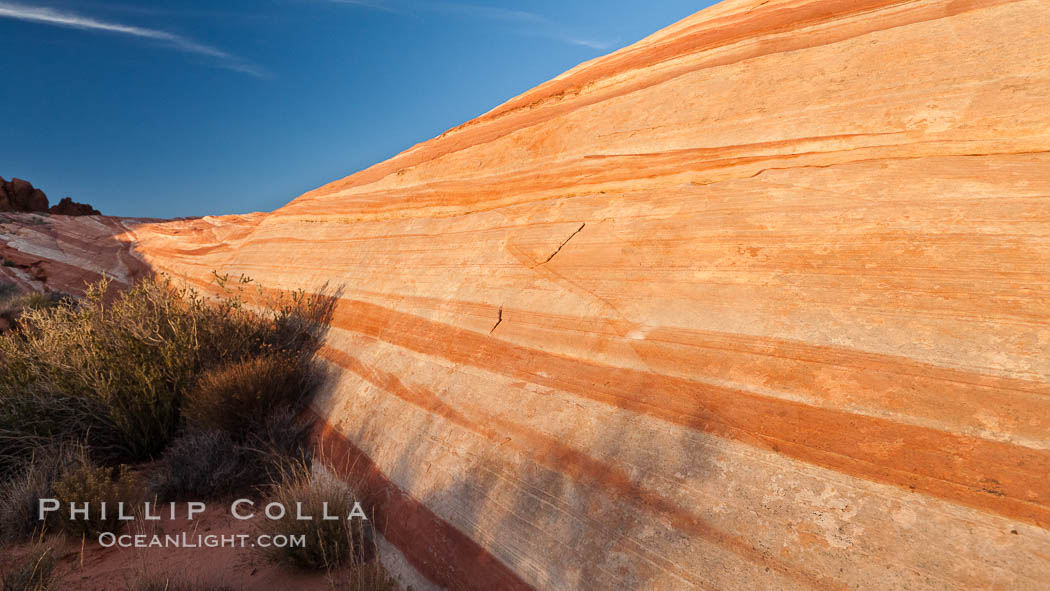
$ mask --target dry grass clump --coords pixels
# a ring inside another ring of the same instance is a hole
[[[304,546],[256,548],[262,555],[271,561],[302,570],[324,571],[328,573],[330,588],[349,591],[401,591],[401,584],[388,573],[379,560],[376,539],[368,509],[358,504],[354,488],[318,464],[299,462],[283,473],[282,480],[271,486],[269,495],[257,507],[261,512],[268,503],[280,503],[288,510],[282,519],[262,518],[257,522],[262,533],[271,536],[303,537]],[[299,513],[314,519],[297,520]],[[325,514],[339,519],[323,520]]]
[[[11,295],[9,295],[4,303],[4,307],[8,309],[31,310],[36,310],[48,308],[56,306],[71,299],[70,295],[54,291],[35,292],[20,294],[17,290]]]
[[[282,519],[260,518],[259,525],[262,533],[272,536],[303,536],[306,545],[260,548],[261,552],[271,560],[305,570],[330,570],[348,564],[362,563],[368,557],[372,542],[366,520],[358,517],[348,519],[355,506],[354,493],[345,483],[326,473],[312,473],[308,464],[301,463],[288,472],[282,482],[274,485],[264,504],[276,502],[288,509]],[[314,519],[296,519],[298,511]],[[329,520],[323,519],[326,514],[338,518]]]
[[[40,309],[55,306],[69,300],[69,296],[56,292],[42,292],[24,293],[14,284],[0,279],[0,334],[16,329],[19,325],[21,316],[28,310]]]
[[[221,584],[215,584],[191,580],[183,576],[171,576],[160,574],[148,574],[136,578],[128,587],[129,591],[237,591],[234,587]]]
[[[89,464],[84,448],[74,445],[57,445],[37,449],[32,461],[26,462],[12,477],[6,486],[0,487],[0,543],[12,543],[38,536],[44,533],[46,523],[39,520],[39,498],[54,498],[54,483],[62,477],[63,473],[74,467]]]
[[[42,389],[38,390],[29,389],[11,395],[0,391],[0,478],[10,478],[27,464],[40,459],[42,450],[65,446],[79,442],[84,434],[94,431],[97,442],[103,433],[108,433],[112,428],[107,421],[108,416],[103,402],[95,398],[71,396],[59,391]],[[5,369],[0,366],[0,374]]]
[[[3,573],[1,591],[50,591],[57,588],[57,578],[54,571],[56,563],[53,551],[49,548],[40,545],[35,547],[19,562]]]
[[[0,493],[0,543],[10,543],[28,539],[43,531],[44,524],[38,520],[37,510],[39,498],[50,498],[55,475],[45,464],[33,462],[28,464],[23,471],[15,475]]]
[[[401,591],[401,587],[397,580],[390,575],[377,558],[373,560],[355,565],[350,572],[345,587],[348,591]],[[412,591],[412,587],[408,587],[407,591]]]

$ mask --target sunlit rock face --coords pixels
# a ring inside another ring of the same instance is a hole
[[[248,275],[267,290],[315,289],[325,282],[343,290],[324,352],[334,371],[313,410],[326,421],[322,444],[337,469],[366,468],[360,487],[376,499],[384,559],[419,588],[490,589],[1040,589],[1050,581],[1050,51],[1050,13],[1044,0],[773,0],[723,2],[611,55],[587,63],[389,161],[305,194],[277,212],[152,224],[125,220],[109,260],[117,265],[129,250],[152,268],[205,285],[212,272]]]

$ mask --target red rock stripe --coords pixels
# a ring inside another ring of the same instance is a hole
[[[483,416],[453,407],[425,388],[407,386],[395,375],[375,367],[369,367],[353,356],[334,348],[324,347],[321,354],[328,360],[360,376],[381,389],[464,428],[479,434],[494,442],[521,450],[540,463],[575,480],[601,487],[619,499],[621,503],[639,507],[666,517],[675,529],[723,548],[754,564],[770,569],[806,587],[816,589],[838,589],[841,585],[820,574],[809,572],[796,565],[788,565],[778,561],[757,549],[744,538],[722,531],[663,497],[636,485],[627,473],[615,467],[601,462],[555,439],[518,424],[487,413]],[[703,580],[695,579],[694,583],[703,587]]]
[[[422,575],[435,584],[455,591],[529,591],[534,588],[520,579],[513,571],[468,536],[442,519],[391,481],[368,456],[317,415],[320,426],[316,436],[320,458],[343,478],[357,487],[356,494],[372,503],[374,524],[387,540],[401,551],[408,562]]]
[[[340,299],[332,320],[332,326],[376,338],[406,349],[520,379],[766,449],[856,477],[890,484],[1050,529],[1050,452],[794,402],[658,374],[597,364],[508,343],[489,336],[362,301]],[[987,377],[975,375],[966,382],[981,383]],[[279,292],[263,289],[261,293],[272,295]],[[204,281],[190,280],[210,288]]]
[[[797,459],[862,478],[887,483],[1045,527],[1050,525],[1050,453],[1042,451],[835,410],[822,408],[683,379],[573,359],[503,342],[484,335],[367,303],[343,299],[332,320],[332,326],[374,337],[403,348],[532,382],[784,454]]]

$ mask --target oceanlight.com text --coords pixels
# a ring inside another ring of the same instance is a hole
[[[305,535],[259,535],[255,536],[248,534],[192,534],[184,532],[177,534],[117,534],[105,532],[98,536],[99,545],[107,548],[115,546],[122,548],[240,548],[251,547],[268,548],[305,547]]]

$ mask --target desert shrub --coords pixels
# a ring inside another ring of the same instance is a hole
[[[214,498],[255,493],[259,487],[271,484],[296,464],[310,459],[309,437],[311,425],[298,422],[292,412],[286,409],[276,411],[254,431],[240,439],[235,439],[229,432],[221,430],[190,430],[175,439],[151,472],[150,483],[152,492],[162,501]]]
[[[0,538],[23,539],[43,526],[34,519],[37,499],[46,495],[60,500],[62,510],[51,514],[48,523],[78,537],[118,530],[117,503],[137,505],[144,499],[146,487],[124,464],[160,458],[148,479],[154,492],[165,500],[202,499],[259,489],[278,480],[292,463],[310,460],[309,425],[296,420],[317,384],[315,356],[335,298],[299,292],[252,309],[231,289],[224,298],[209,299],[161,280],[148,279],[121,293],[112,293],[106,281],[91,287],[80,301],[48,295],[45,300],[24,302],[17,330],[0,334],[0,514],[8,525],[0,526]],[[40,451],[82,443],[87,450],[74,460],[44,462]],[[69,517],[70,502],[91,507],[88,519]],[[103,501],[108,505],[105,520],[98,512]]]
[[[39,499],[51,497],[53,477],[46,468],[31,462],[22,472],[16,475],[0,492],[0,542],[5,543],[19,542],[30,538],[42,531],[44,524],[36,518]]]
[[[2,303],[8,299],[18,294],[19,290],[15,284],[2,279],[0,279],[0,303]]]
[[[304,536],[305,546],[294,547],[290,544],[285,547],[260,548],[261,552],[273,561],[308,570],[330,570],[348,563],[363,562],[371,541],[366,520],[359,518],[347,519],[356,503],[351,489],[343,482],[325,473],[312,474],[307,463],[300,463],[295,469],[287,474],[282,482],[274,485],[265,503],[278,502],[288,509],[282,519],[261,518],[259,528],[267,535]],[[314,519],[297,520],[297,507],[301,502],[302,514],[313,515]],[[326,504],[328,515],[339,516],[336,520],[322,520]]]
[[[150,474],[150,489],[162,501],[211,498],[220,497],[254,484],[257,479],[253,477],[252,454],[237,444],[229,434],[218,430],[189,432],[175,439]]]
[[[316,371],[298,355],[294,356],[284,353],[272,353],[242,360],[214,368],[204,373],[194,387],[188,392],[184,402],[183,415],[189,425],[204,429],[218,429],[240,436],[251,432],[260,427],[274,409],[289,409],[296,413],[303,408],[316,384]]]
[[[68,300],[69,296],[58,292],[35,292],[24,294],[14,285],[0,280],[0,334],[18,327],[21,318],[27,310],[34,310],[56,306],[63,302]]]
[[[20,470],[0,490],[0,542],[7,543],[23,541],[43,533],[45,523],[39,520],[39,499],[44,498],[52,498],[54,494],[54,484],[65,473],[76,467],[88,464],[89,460],[83,447],[76,445],[56,445],[37,449],[30,460],[24,463]]]
[[[57,391],[36,390],[31,386],[16,394],[0,395],[0,479],[10,477],[39,452],[53,446],[76,443],[83,434],[91,433],[96,449],[101,452],[119,447],[119,441],[107,440],[105,436],[114,432],[113,428],[108,423],[108,413],[101,401],[94,398],[69,396]]]
[[[62,530],[74,536],[95,538],[101,533],[118,531],[124,522],[119,519],[118,504],[124,503],[126,515],[130,515],[146,498],[146,489],[140,478],[125,465],[113,468],[87,463],[66,472],[53,486],[55,497],[60,502],[60,510],[50,514]],[[88,516],[77,515],[76,519],[71,516],[70,503],[82,508],[86,502],[89,508]],[[106,502],[106,514],[102,516],[101,505]]]
[[[176,295],[159,283],[142,283],[108,305],[105,297],[106,283],[93,287],[80,305],[68,304],[25,313],[21,338],[0,338],[0,355],[6,363],[0,378],[0,398],[17,398],[34,391],[59,392],[68,398],[101,402],[94,409],[104,414],[99,422],[107,427],[107,433],[93,432],[115,442],[117,455],[130,459],[145,458],[160,450],[177,427],[177,390],[191,381],[194,368],[193,317]],[[70,434],[78,436],[85,434],[71,425]]]
[[[82,301],[62,301],[58,305],[25,311],[21,320],[23,327],[16,336],[9,333],[0,336],[0,401],[45,396],[44,400],[83,401],[92,417],[67,424],[60,435],[72,439],[87,437],[90,444],[109,454],[111,463],[139,461],[154,458],[165,448],[179,428],[181,397],[196,384],[200,375],[225,364],[247,363],[253,358],[270,355],[306,365],[312,357],[332,306],[333,298],[299,292],[290,297],[269,302],[260,310],[249,309],[235,292],[228,297],[210,300],[189,289],[174,287],[169,281],[148,279],[115,296],[105,281],[90,287]],[[0,433],[19,433],[25,430],[0,411]],[[27,403],[15,402],[14,406],[26,411],[41,407],[35,399]],[[44,416],[29,421],[32,425],[51,424]]]
[[[292,473],[298,465],[309,464],[312,458],[311,436],[314,426],[313,422],[300,420],[298,412],[289,407],[272,411],[265,422],[247,436],[244,444],[267,459],[267,483],[279,482],[286,475]]]
[[[38,546],[31,549],[29,553],[18,563],[4,573],[2,580],[2,591],[49,591],[56,588],[56,577],[54,572],[56,563],[53,551],[49,548]]]
[[[61,292],[51,291],[44,292],[33,292],[26,294],[19,295],[9,299],[6,305],[10,308],[25,310],[36,310],[54,307],[63,303],[71,301],[71,297],[67,294]]]

